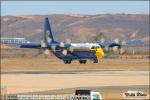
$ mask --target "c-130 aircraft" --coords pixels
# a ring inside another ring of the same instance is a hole
[[[49,54],[50,52],[58,58],[64,61],[65,64],[72,64],[70,63],[74,60],[78,60],[80,64],[84,64],[89,60],[93,61],[93,63],[98,63],[98,59],[104,57],[104,53],[103,49],[105,46],[106,45],[103,43],[66,43],[55,41],[51,28],[49,21],[49,20],[46,16],[44,26],[44,41],[43,41],[40,43],[29,43],[21,44],[20,48],[30,48],[39,49],[43,49],[45,50],[45,54]],[[116,47],[121,48],[121,44],[120,43],[116,43],[112,42],[114,43],[105,44],[107,45],[110,47]]]

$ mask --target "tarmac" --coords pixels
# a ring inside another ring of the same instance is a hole
[[[28,73],[25,72],[21,73],[14,72],[10,73],[2,73],[1,76],[1,86],[5,88],[6,88],[8,94],[20,93],[31,92],[47,91],[60,90],[70,88],[74,88],[85,87],[87,88],[94,87],[98,89],[98,87],[104,90],[111,91],[122,90],[126,89],[122,87],[128,87],[128,89],[132,89],[129,87],[134,87],[134,89],[139,89],[140,86],[142,86],[141,89],[145,90],[143,91],[148,91],[149,81],[149,71],[95,71],[89,72],[91,71],[87,72],[72,72],[52,73],[48,72]],[[104,88],[107,87],[107,89]]]

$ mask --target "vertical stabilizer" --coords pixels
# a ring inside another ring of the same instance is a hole
[[[44,42],[47,44],[51,42],[54,42],[54,38],[52,33],[51,28],[49,21],[49,20],[46,16],[45,20],[44,29]]]

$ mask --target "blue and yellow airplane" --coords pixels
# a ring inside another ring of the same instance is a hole
[[[40,43],[29,43],[21,44],[20,48],[28,48],[43,49],[45,50],[45,54],[49,54],[51,52],[58,58],[64,61],[65,64],[72,64],[70,63],[74,60],[78,60],[80,64],[84,64],[88,61],[86,60],[91,60],[95,63],[98,63],[98,59],[104,57],[104,53],[103,49],[105,46],[105,44],[103,43],[68,43],[58,42],[54,40],[53,34],[50,26],[49,19],[47,18],[45,18],[44,31],[44,41],[43,41]],[[109,47],[113,47],[116,46],[120,48],[121,45],[118,43],[108,43]]]

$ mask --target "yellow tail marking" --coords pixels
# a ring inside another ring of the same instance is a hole
[[[47,41],[50,42],[51,42],[51,38],[49,37],[47,37]]]
[[[47,42],[51,42],[51,37],[50,39],[49,35],[50,34],[48,30],[46,33]]]

